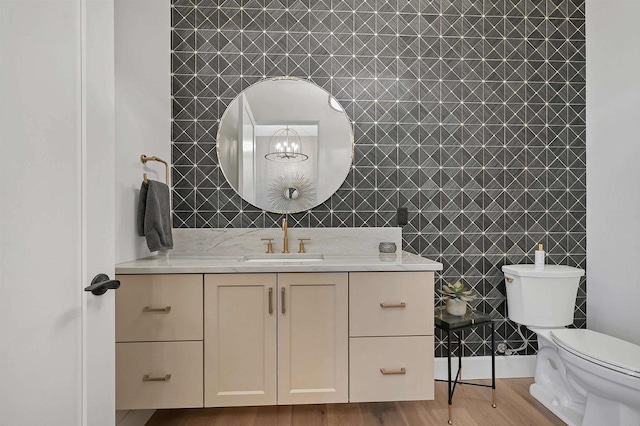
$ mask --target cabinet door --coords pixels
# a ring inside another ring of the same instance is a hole
[[[276,274],[212,274],[205,276],[205,407],[223,406],[270,405],[276,404]]]
[[[348,273],[286,273],[278,275],[278,361],[278,404],[335,403],[348,402]]]

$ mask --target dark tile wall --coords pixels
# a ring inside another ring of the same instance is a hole
[[[327,202],[307,212],[292,216],[293,226],[329,227],[394,226],[397,206],[409,207],[410,222],[403,230],[405,249],[442,262],[445,267],[435,286],[461,279],[482,295],[476,306],[498,320],[498,339],[515,347],[523,342],[506,315],[505,287],[500,268],[505,263],[532,262],[535,244],[542,242],[549,253],[549,262],[585,267],[585,0],[228,0],[174,0],[172,12],[173,132],[173,203],[175,227],[275,227],[280,217],[262,211],[243,201],[227,184],[216,160],[215,139],[219,118],[236,94],[265,77],[288,75],[306,78],[327,89],[342,103],[354,123],[356,142],[354,166],[344,185]],[[486,335],[480,331],[465,335],[465,355],[489,355]],[[574,326],[586,326],[586,282],[581,282]],[[528,331],[527,354],[535,353],[536,341]],[[442,341],[438,335],[435,353],[442,355]]]

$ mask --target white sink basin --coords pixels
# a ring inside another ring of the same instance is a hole
[[[272,254],[250,255],[245,256],[240,259],[241,262],[268,263],[271,262],[321,262],[325,260],[323,254],[299,254],[293,253],[291,254]]]

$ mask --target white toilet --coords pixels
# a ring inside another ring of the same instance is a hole
[[[561,265],[546,265],[543,270],[536,270],[533,265],[506,265],[501,268],[505,275],[509,318],[516,323],[524,325],[537,334],[539,348],[536,359],[535,383],[530,386],[530,393],[551,411],[569,425],[602,426],[640,426],[640,346],[594,331],[582,329],[568,329],[564,327],[573,323],[574,308],[580,279],[584,274],[584,270]]]

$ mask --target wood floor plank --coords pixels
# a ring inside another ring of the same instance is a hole
[[[258,407],[228,407],[222,409],[215,421],[211,426],[253,426],[257,415]]]
[[[280,406],[278,412],[278,420],[277,425],[280,426],[291,426],[293,423],[292,414],[293,416],[293,407],[291,406]]]
[[[523,401],[522,396],[517,394],[508,382],[504,382],[501,389],[497,394],[497,403],[501,410],[505,415],[511,424],[516,424],[549,425],[558,424],[550,422],[540,410]],[[549,412],[543,406],[539,407],[545,412]],[[549,413],[554,418],[556,417]]]
[[[360,403],[365,425],[372,425],[397,426],[403,426],[407,424],[403,421],[403,417],[395,403],[391,402],[380,402],[376,403]]]
[[[435,422],[430,424],[442,425],[446,425],[449,418],[448,401],[448,391],[446,382],[436,382],[435,387],[435,399],[432,401],[423,401],[424,406],[430,409],[435,419]],[[455,426],[477,426],[474,416],[470,414],[466,407],[466,404],[454,404],[452,407],[452,415]],[[457,401],[459,397],[459,388],[458,387],[453,399]]]
[[[319,404],[317,405],[294,405],[292,411],[292,426],[328,426],[327,405],[325,404]]]
[[[522,399],[524,404],[530,406],[543,416],[551,424],[560,426],[565,424],[532,396],[529,392],[529,388],[533,381],[534,380],[518,379],[503,379],[505,384],[509,386],[510,389]]]
[[[212,426],[215,422],[222,409],[216,408],[207,408],[203,409],[192,409],[170,410],[158,410],[145,425],[147,426]]]
[[[448,416],[447,389],[446,383],[438,382],[435,386],[435,401],[392,402],[378,403],[278,406],[216,408],[201,409],[158,410],[148,422],[146,426],[416,426],[447,425]],[[497,384],[497,408],[491,408],[491,389],[472,386],[458,386],[454,395],[453,408],[453,425],[458,426],[564,425],[563,423],[530,395],[528,389],[533,379],[498,379]]]
[[[362,415],[360,404],[327,404],[328,416],[328,424],[332,426],[367,426]]]
[[[292,406],[262,406],[257,408],[256,417],[253,426],[292,426]]]
[[[403,418],[404,422],[409,425],[422,425],[435,424],[438,420],[434,415],[432,410],[426,407],[425,405],[412,401],[410,402],[397,402],[396,405]]]
[[[454,397],[454,408],[462,404],[468,413],[472,413],[473,421],[479,426],[510,426],[516,424],[524,424],[522,423],[513,423],[505,413],[509,407],[505,406],[505,402],[497,408],[492,408],[491,389],[489,388],[464,385],[456,388],[456,393]],[[478,381],[479,383],[490,384],[490,381]]]

